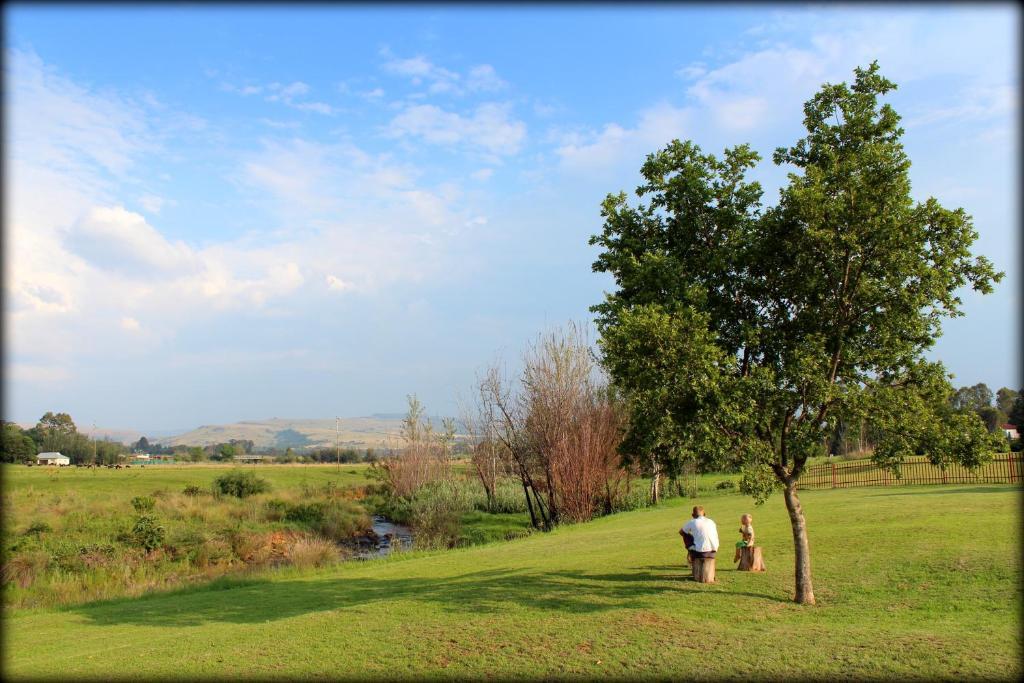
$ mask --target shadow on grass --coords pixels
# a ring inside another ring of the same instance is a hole
[[[953,485],[937,485],[943,487],[936,490],[898,491],[868,494],[872,496],[894,496],[943,495],[969,493],[1004,493],[1012,491],[1024,491],[1021,484],[991,484],[984,486],[978,486],[958,488],[949,488]]]
[[[252,581],[213,590],[177,591],[130,600],[86,605],[70,609],[97,625],[127,624],[168,628],[197,626],[207,623],[264,623],[315,612],[379,605],[383,609],[398,601],[429,604],[444,611],[469,614],[495,613],[510,608],[526,608],[554,611],[565,614],[588,614],[610,610],[647,607],[649,597],[680,591],[713,595],[704,591],[705,586],[694,583],[680,567],[674,567],[678,572],[671,574],[638,573],[592,574],[572,571],[531,573],[495,569],[442,578],[324,578],[312,580]],[[728,595],[742,595],[775,601],[779,599],[769,595],[729,592]]]

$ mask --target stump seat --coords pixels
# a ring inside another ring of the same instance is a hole
[[[715,578],[716,558],[703,558],[697,557],[690,560],[692,567],[692,576],[694,581],[702,583],[715,583]]]
[[[743,571],[764,572],[766,569],[762,555],[762,549],[759,545],[742,548],[738,567],[738,571]]]

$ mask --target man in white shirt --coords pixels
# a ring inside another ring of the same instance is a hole
[[[714,558],[719,547],[719,540],[717,532],[717,527],[714,521],[704,516],[704,507],[695,505],[692,512],[692,519],[687,521],[679,531],[683,538],[688,551],[688,556],[690,560],[694,558]]]

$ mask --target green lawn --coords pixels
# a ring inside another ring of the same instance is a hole
[[[724,551],[718,562],[718,584],[701,586],[685,579],[678,529],[691,502],[675,499],[657,508],[621,514],[506,543],[359,563],[347,563],[312,572],[289,570],[172,593],[67,608],[16,612],[4,623],[4,670],[16,678],[443,677],[805,677],[1012,678],[1021,673],[1020,488],[995,485],[980,487],[930,487],[802,492],[810,533],[818,606],[802,608],[790,602],[793,578],[790,531],[782,500],[775,496],[760,510],[739,494],[708,494],[700,498],[720,527]],[[757,574],[734,572],[729,550],[741,512],[751,511],[769,571]]]

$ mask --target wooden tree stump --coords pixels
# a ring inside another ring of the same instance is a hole
[[[716,558],[701,558],[692,558],[691,562],[694,581],[702,583],[715,583],[715,578]]]
[[[740,571],[747,571],[760,572],[767,571],[762,556],[762,548],[759,546],[753,546],[747,547],[741,549],[741,554],[738,569]]]

